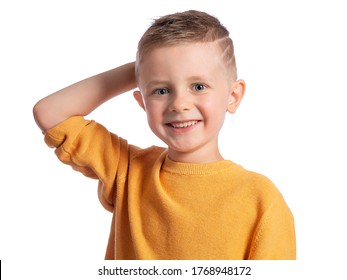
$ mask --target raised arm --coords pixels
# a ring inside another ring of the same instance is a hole
[[[52,94],[42,99],[34,106],[33,111],[35,120],[40,129],[44,132],[66,119],[72,116],[77,115],[83,116],[87,115],[100,105],[111,98],[130,90],[136,87],[135,72],[135,67],[133,62],[132,62],[91,77],[71,85]]]

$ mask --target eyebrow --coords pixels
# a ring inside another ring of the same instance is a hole
[[[170,82],[166,80],[153,80],[149,81],[149,82],[145,84],[145,88],[154,87],[152,86],[164,84],[169,84]]]
[[[209,81],[209,82],[213,81],[212,77],[208,76],[204,76],[200,75],[200,76],[197,75],[195,76],[188,77],[190,78],[187,80],[194,81]]]
[[[170,84],[172,83],[168,80],[165,80],[156,79],[149,81],[145,86],[145,88],[154,87],[152,86],[166,84]],[[187,80],[191,82],[196,81],[196,82],[203,81],[208,81],[210,82],[214,80],[210,77],[208,77],[200,75],[196,75],[189,77]]]

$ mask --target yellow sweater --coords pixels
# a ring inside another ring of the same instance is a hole
[[[56,153],[60,160],[89,177],[99,180],[98,192],[100,201],[106,209],[113,212],[113,219],[105,259],[283,259],[295,259],[296,255],[295,233],[293,217],[282,196],[270,180],[259,174],[245,170],[240,166],[228,160],[204,164],[179,163],[172,161],[168,158],[166,149],[153,146],[147,149],[140,149],[129,144],[124,140],[109,132],[102,126],[93,121],[88,121],[80,117],[72,117],[48,131],[45,136],[45,140],[48,145],[56,148]]]

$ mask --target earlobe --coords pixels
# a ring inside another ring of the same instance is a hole
[[[133,95],[135,99],[141,108],[145,111],[146,111],[144,103],[141,92],[139,91],[134,91]]]
[[[231,91],[229,98],[229,103],[227,109],[228,112],[232,114],[236,113],[236,111],[240,104],[244,95],[245,91],[245,82],[242,80],[237,80],[232,84]]]

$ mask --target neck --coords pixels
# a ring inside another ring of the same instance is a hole
[[[173,161],[187,163],[207,163],[219,161],[224,160],[218,150],[213,152],[212,153],[208,151],[204,152],[199,149],[195,151],[189,152],[182,152],[173,150],[169,148],[168,153],[169,158]]]

